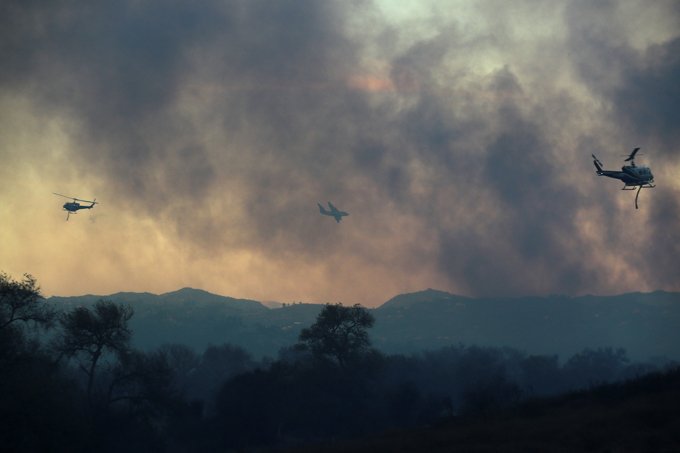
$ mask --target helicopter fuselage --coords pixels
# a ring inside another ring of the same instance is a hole
[[[651,170],[647,167],[627,166],[623,166],[621,171],[605,170],[598,170],[597,173],[599,175],[621,180],[627,186],[636,186],[651,185],[654,179]]]
[[[79,203],[75,202],[68,202],[63,205],[64,210],[66,210],[70,212],[75,212],[81,209],[91,209],[94,205],[94,204],[87,206],[80,205]]]

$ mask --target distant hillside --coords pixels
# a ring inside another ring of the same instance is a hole
[[[389,352],[425,350],[457,343],[497,346],[508,346],[533,353],[570,355],[587,347],[624,347],[632,357],[644,359],[654,356],[680,357],[680,293],[655,292],[651,293],[633,293],[616,296],[589,296],[577,297],[557,296],[514,298],[467,298],[432,290],[398,296],[374,311],[377,321],[372,333],[375,344]]]
[[[213,294],[203,290],[188,288],[183,288],[179,290],[158,295],[146,293],[121,292],[109,295],[90,295],[66,297],[55,296],[48,299],[52,303],[63,306],[89,305],[101,299],[105,299],[120,303],[135,305],[148,305],[152,304],[178,306],[210,306],[219,307],[228,311],[250,313],[267,311],[267,307],[257,301],[245,299],[237,299]]]
[[[91,295],[68,297],[51,297],[47,300],[60,310],[67,310],[81,305],[88,306],[102,299],[130,305],[135,311],[130,323],[133,333],[133,344],[141,349],[150,350],[169,343],[180,343],[201,351],[211,344],[216,345],[227,343],[240,346],[252,353],[256,357],[267,356],[274,357],[282,347],[295,343],[301,329],[314,322],[322,305],[308,304],[296,304],[277,309],[271,309],[257,301],[220,296],[201,290],[185,288],[176,291],[158,295],[147,293],[117,293],[109,295]]]
[[[398,295],[384,303],[379,309],[383,310],[391,310],[406,309],[412,306],[422,307],[426,305],[443,305],[469,302],[471,299],[467,297],[453,295],[446,292],[433,289],[428,289],[423,291]]]
[[[448,452],[455,451],[478,452],[517,452],[636,451],[663,452],[680,451],[680,411],[676,408],[680,397],[680,368],[666,372],[652,374],[633,381],[607,385],[590,390],[559,397],[527,402],[515,408],[451,420],[434,427],[390,432],[383,435],[352,441],[343,441],[296,448],[290,451],[309,453],[356,452]]]
[[[470,298],[430,289],[420,292],[398,295],[372,311],[377,321],[371,333],[374,346],[388,353],[408,353],[436,349],[458,343],[497,347],[506,346],[536,354],[558,354],[565,358],[586,348],[608,347],[625,348],[633,359],[644,360],[657,355],[680,360],[680,293],[657,292],[649,293],[632,293],[615,296],[586,296],[578,297],[556,296],[516,298]],[[276,308],[269,308],[257,301],[220,296],[196,289],[185,288],[178,291],[157,295],[146,293],[118,293],[106,296],[50,297],[49,301],[62,309],[91,304],[102,298],[131,305],[136,312],[131,322],[134,333],[134,343],[142,349],[153,349],[165,343],[182,343],[202,351],[208,344],[231,343],[245,348],[257,357],[264,355],[274,357],[280,348],[294,344],[301,329],[313,323],[323,305],[317,304],[294,304]]]

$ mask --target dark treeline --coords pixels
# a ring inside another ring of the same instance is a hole
[[[514,405],[528,398],[548,396],[641,376],[659,368],[654,364],[630,363],[623,349],[587,349],[561,363],[557,355],[529,355],[513,349],[458,345],[412,355],[385,355],[372,347],[368,333],[375,321],[369,311],[359,306],[326,305],[312,325],[302,330],[297,343],[281,350],[276,359],[253,360],[247,350],[227,344],[211,346],[200,352],[179,344],[165,345],[152,352],[142,352],[131,347],[132,333],[128,324],[134,313],[129,306],[102,300],[93,305],[56,314],[41,296],[36,281],[28,275],[18,282],[0,273],[0,443],[11,451],[219,451],[264,446],[289,446],[334,439],[362,437],[383,431],[438,424],[465,415],[479,416]]]

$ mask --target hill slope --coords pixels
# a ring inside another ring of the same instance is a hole
[[[387,352],[419,351],[459,343],[495,346],[508,346],[533,353],[569,355],[588,347],[623,347],[634,357],[644,359],[654,356],[680,357],[680,294],[663,292],[645,293],[632,293],[610,297],[592,296],[575,297],[557,296],[517,298],[467,298],[431,290],[396,297],[375,310],[376,324],[372,334],[376,345]]]
[[[513,409],[453,420],[432,428],[388,433],[379,437],[299,448],[294,451],[311,453],[316,452],[434,452],[464,451],[469,452],[534,452],[613,451],[627,452],[648,451],[680,451],[680,411],[676,408],[680,398],[680,368],[664,373],[657,373],[629,382],[607,385],[592,390],[555,398],[530,402]]]
[[[375,327],[370,332],[374,346],[387,353],[410,353],[436,349],[458,343],[498,347],[507,346],[534,354],[558,354],[565,358],[586,348],[610,347],[626,349],[632,359],[643,360],[657,355],[680,360],[680,293],[632,293],[609,297],[593,296],[574,297],[558,296],[515,298],[469,298],[429,289],[424,291],[396,296],[372,311],[376,319]],[[209,344],[229,343],[243,347],[257,357],[262,355],[275,356],[280,348],[295,344],[301,328],[312,325],[323,304],[297,304],[271,309],[256,301],[221,296],[198,290],[185,288],[178,291],[157,295],[146,293],[120,293],[104,296],[52,297],[48,301],[61,309],[90,304],[102,298],[131,305],[136,312],[131,322],[134,345],[144,349],[153,349],[165,343],[180,343],[202,350]]]

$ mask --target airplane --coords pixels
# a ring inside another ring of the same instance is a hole
[[[643,166],[638,167],[635,163],[635,158],[640,148],[636,147],[623,162],[630,162],[630,165],[624,165],[621,171],[607,170],[603,170],[601,161],[592,153],[593,161],[596,168],[596,172],[598,176],[604,176],[621,180],[624,184],[622,190],[633,190],[637,187],[638,189],[635,200],[635,206],[638,210],[638,196],[642,188],[654,188],[654,177],[649,167]]]
[[[329,210],[327,210],[319,203],[317,203],[321,214],[327,216],[331,216],[335,218],[336,222],[340,222],[343,216],[347,216],[350,214],[344,211],[340,211],[330,202],[328,202]]]
[[[96,198],[92,201],[79,199],[78,198],[66,196],[58,193],[53,193],[53,194],[66,198],[74,200],[72,202],[68,202],[63,205],[63,209],[67,212],[67,216],[66,221],[68,221],[71,214],[76,214],[78,210],[85,209],[92,209],[96,203],[97,205]],[[81,205],[78,201],[87,203],[91,203],[89,206],[85,205]]]

